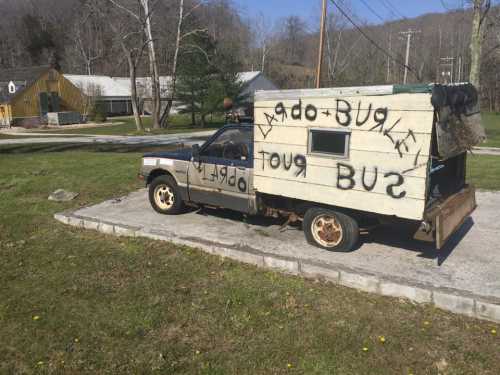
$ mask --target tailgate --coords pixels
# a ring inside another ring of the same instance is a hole
[[[426,213],[426,219],[434,224],[436,245],[437,249],[441,249],[449,238],[465,221],[469,215],[473,212],[476,207],[475,190],[473,186],[466,186],[460,191],[450,196],[442,202],[439,202],[432,206]]]

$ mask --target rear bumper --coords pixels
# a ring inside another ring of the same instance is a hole
[[[415,238],[419,239],[435,241],[437,249],[441,249],[449,238],[456,232],[474,210],[477,206],[475,196],[475,190],[473,186],[466,186],[460,191],[450,196],[443,201],[437,202],[427,209],[424,216],[425,222],[429,224],[427,234],[417,233]],[[424,238],[426,236],[429,238]]]

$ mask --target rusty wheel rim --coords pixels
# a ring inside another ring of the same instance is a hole
[[[171,208],[174,204],[175,199],[174,197],[174,193],[171,187],[167,185],[157,185],[154,191],[154,199],[156,204],[159,208],[163,210],[167,210]]]
[[[341,240],[342,242],[343,234],[342,227],[335,216],[327,215],[321,215],[316,217],[313,221],[311,225],[311,231],[316,242],[325,247],[334,247],[340,244]]]

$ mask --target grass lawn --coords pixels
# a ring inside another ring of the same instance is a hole
[[[431,307],[365,293],[346,288],[263,270],[205,254],[198,250],[145,239],[118,238],[65,226],[51,218],[54,213],[124,194],[140,186],[135,177],[139,162],[140,152],[98,152],[58,148],[32,149],[2,148],[0,174],[0,373],[115,374],[182,374],[290,374],[294,373],[317,374],[497,374],[500,367],[500,327],[494,324],[447,313]],[[69,204],[47,201],[48,194],[58,188],[80,192],[79,198]],[[494,160],[479,155],[469,166],[482,169],[481,159],[493,164]]]
[[[216,116],[214,116],[211,122],[210,120],[205,128],[195,127],[191,126],[190,117],[186,115],[182,115],[172,115],[170,119],[171,121],[168,129],[152,129],[148,132],[137,132],[133,117],[108,118],[108,121],[119,122],[123,124],[116,125],[102,126],[94,128],[66,129],[59,130],[51,129],[42,130],[48,132],[60,132],[64,134],[83,134],[106,135],[145,135],[166,134],[186,132],[193,132],[220,128],[224,123],[223,118]],[[143,124],[145,128],[151,128],[151,117],[143,117]]]
[[[468,180],[478,188],[485,190],[500,190],[500,156],[478,155],[468,155],[467,158],[468,167],[467,176]]]
[[[488,139],[486,143],[480,145],[478,146],[491,147],[500,147],[500,114],[494,113],[482,113],[482,122],[484,127],[486,131],[487,137]]]

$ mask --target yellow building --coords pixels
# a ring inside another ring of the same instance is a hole
[[[87,97],[57,70],[48,66],[26,68],[0,69],[0,126],[18,126],[35,127],[46,123],[46,115],[50,112],[77,112],[83,114]]]

